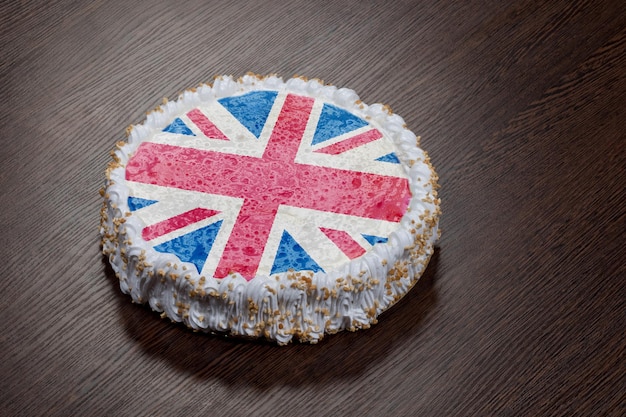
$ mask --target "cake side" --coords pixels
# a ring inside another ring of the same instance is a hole
[[[229,77],[217,78],[212,85],[205,84],[193,90],[185,91],[177,101],[167,102],[148,115],[145,123],[130,128],[127,142],[120,142],[113,154],[114,159],[107,169],[101,230],[103,249],[120,281],[122,291],[131,295],[134,302],[150,304],[151,308],[174,321],[183,322],[192,329],[251,337],[263,337],[285,345],[294,338],[302,341],[317,342],[327,333],[365,328],[376,322],[377,316],[395,303],[413,286],[427,265],[438,237],[439,201],[437,197],[437,177],[426,153],[418,147],[418,138],[404,126],[404,121],[383,105],[364,105],[353,91],[325,85],[318,81],[294,78],[284,82],[276,76],[262,77],[248,75],[236,81]],[[390,233],[385,243],[376,243],[367,253],[335,269],[312,271],[289,271],[256,275],[251,279],[237,272],[218,278],[199,274],[197,267],[170,253],[158,252],[142,238],[142,230],[145,226],[128,204],[129,188],[126,182],[125,168],[141,143],[170,124],[173,119],[208,101],[256,90],[281,91],[319,98],[333,103],[379,126],[394,143],[397,157],[407,175],[411,197],[396,230]]]

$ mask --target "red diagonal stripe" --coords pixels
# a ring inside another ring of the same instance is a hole
[[[364,248],[356,241],[350,236],[350,234],[344,231],[327,228],[320,227],[320,230],[343,252],[351,259],[354,259],[362,255],[366,252]]]
[[[219,213],[219,211],[211,210],[204,208],[196,208],[152,225],[145,227],[142,231],[142,237],[147,241],[151,240],[193,223],[200,221],[213,216]]]
[[[336,155],[365,144],[381,138],[382,134],[377,129],[373,129],[357,135],[315,151],[316,152],[334,155]]]
[[[206,137],[214,139],[229,140],[229,138],[206,117],[206,115],[196,108],[190,111],[186,114],[189,118],[203,133]]]

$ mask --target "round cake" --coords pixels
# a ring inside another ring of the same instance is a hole
[[[363,104],[354,91],[299,77],[285,81],[277,76],[247,75],[237,80],[230,77],[216,77],[213,83],[183,92],[176,101],[167,102],[148,114],[144,123],[129,127],[127,141],[118,143],[106,173],[101,220],[102,248],[120,282],[121,290],[138,303],[148,303],[152,309],[195,330],[271,340],[283,345],[294,339],[316,343],[327,333],[367,328],[410,289],[423,273],[439,236],[438,221],[440,213],[436,175],[426,153],[419,146],[419,140],[387,106]]]

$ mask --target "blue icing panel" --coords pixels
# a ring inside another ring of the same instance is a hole
[[[366,121],[345,110],[333,105],[325,103],[323,106],[321,114],[314,135],[312,143],[313,145],[330,139],[368,125]]]
[[[283,231],[283,233],[274,261],[271,271],[271,274],[286,272],[290,269],[297,271],[308,270],[315,272],[323,270],[294,239],[287,231]]]
[[[362,234],[363,238],[365,238],[372,246],[378,243],[386,243],[388,240],[389,239],[385,237],[381,237],[372,235]]]
[[[262,131],[277,95],[277,91],[255,91],[239,96],[227,97],[219,99],[218,102],[225,108],[245,127],[258,138]]]
[[[138,210],[144,207],[154,204],[158,202],[157,200],[152,200],[129,196],[127,200],[128,205],[131,212],[134,211]]]
[[[387,162],[392,163],[399,164],[400,162],[397,156],[393,152],[382,156],[378,158],[375,159],[378,161]]]
[[[221,220],[192,232],[163,243],[154,247],[155,250],[165,253],[171,253],[176,255],[184,262],[189,262],[195,265],[200,274],[223,221]]]
[[[174,133],[186,135],[195,136],[195,135],[188,126],[184,123],[182,119],[176,117],[172,123],[163,129],[163,133],[164,132]]]

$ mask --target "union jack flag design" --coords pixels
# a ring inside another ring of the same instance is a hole
[[[398,225],[411,197],[407,177],[396,155],[394,144],[371,123],[342,108],[319,99],[284,92],[260,90],[219,99],[194,109],[176,118],[160,132],[140,144],[126,166],[126,178],[130,191],[128,207],[145,223],[141,236],[158,251],[173,253],[183,261],[194,264],[201,275],[222,278],[236,271],[249,280],[258,274],[269,275],[293,270],[325,271],[361,256],[378,243],[385,242]]]

